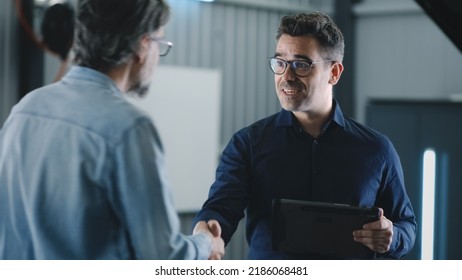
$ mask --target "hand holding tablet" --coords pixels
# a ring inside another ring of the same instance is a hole
[[[359,207],[329,203],[282,199],[278,199],[273,202],[272,226],[273,242],[273,249],[289,253],[300,254],[307,254],[312,253],[325,255],[331,258],[346,259],[370,259],[374,257],[374,253],[369,247],[375,246],[371,238],[372,233],[378,228],[382,227],[381,214],[381,209],[374,207],[370,208],[366,207]],[[357,238],[361,239],[361,243],[355,241],[353,234],[357,230]],[[375,221],[379,222],[367,225],[373,229],[364,229],[363,226]],[[369,246],[362,245],[365,241]]]

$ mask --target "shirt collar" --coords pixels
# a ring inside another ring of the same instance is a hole
[[[333,121],[335,122],[342,127],[345,127],[345,119],[342,111],[339,104],[338,103],[334,98],[333,101],[334,113],[333,113],[331,121]]]
[[[339,104],[338,103],[334,98],[333,100],[333,110],[330,117],[323,130],[327,129],[328,126],[333,122],[337,123],[339,126],[344,127],[345,125],[345,121],[344,116]],[[291,111],[287,111],[283,109],[280,112],[278,118],[277,116],[276,126],[299,126],[297,121],[296,121],[295,117]]]
[[[100,84],[105,87],[107,87],[114,95],[122,96],[122,93],[113,80],[108,76],[103,73],[93,69],[86,67],[74,65],[69,70],[63,78],[62,80],[66,82],[71,82],[77,80],[84,80],[94,82]]]

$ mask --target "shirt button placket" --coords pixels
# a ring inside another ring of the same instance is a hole
[[[320,199],[320,192],[321,190],[319,184],[319,171],[317,161],[319,144],[318,140],[314,139],[312,143],[312,199],[316,199],[314,200]]]
[[[317,163],[317,154],[316,156],[317,151],[318,143],[319,145],[318,140],[314,139],[312,145],[312,172],[315,177],[318,173],[317,166],[316,161]]]

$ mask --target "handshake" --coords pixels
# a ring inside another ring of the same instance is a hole
[[[198,222],[194,227],[193,234],[202,233],[207,234],[210,238],[212,245],[212,249],[208,260],[219,260],[225,255],[224,242],[221,236],[221,227],[217,220],[209,220],[208,222],[202,221]]]

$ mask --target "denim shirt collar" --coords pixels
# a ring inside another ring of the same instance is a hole
[[[83,80],[92,82],[97,83],[104,87],[108,88],[111,93],[117,96],[122,96],[122,93],[115,83],[110,77],[103,73],[93,69],[86,67],[74,65],[69,70],[63,78],[62,81],[72,83],[78,80]]]

